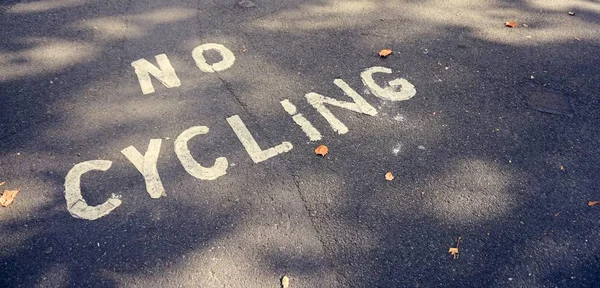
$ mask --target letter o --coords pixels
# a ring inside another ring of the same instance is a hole
[[[220,44],[213,43],[209,43],[200,45],[193,49],[192,54],[193,57],[197,66],[201,71],[209,73],[218,72],[225,70],[229,68],[233,65],[235,61],[235,57],[231,50]],[[215,50],[221,54],[222,60],[216,63],[208,64],[203,54],[206,50]]]

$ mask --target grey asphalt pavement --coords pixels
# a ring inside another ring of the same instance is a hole
[[[0,208],[0,287],[280,287],[281,276],[288,275],[292,287],[600,287],[600,206],[587,205],[600,199],[600,2],[592,0],[455,0],[361,0],[253,0],[254,5],[238,5],[235,0],[160,1],[0,0],[0,183],[0,190],[21,189],[11,206]],[[314,155],[317,145],[327,145],[329,152],[324,156]],[[377,55],[384,47],[394,51],[386,58]],[[458,258],[449,254],[460,238]],[[507,21],[516,21],[514,29],[504,25]],[[386,181],[385,173],[392,172],[394,180]]]

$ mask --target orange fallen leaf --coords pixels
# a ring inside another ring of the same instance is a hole
[[[20,190],[20,189],[16,190],[4,190],[4,191],[3,195],[0,198],[0,205],[6,207],[11,204],[14,200],[15,196],[17,195]]]
[[[457,242],[457,243],[456,247],[451,247],[448,252],[455,258],[453,259],[457,259],[459,255],[459,245],[461,238],[462,237],[458,237]]]
[[[506,27],[515,28],[517,25],[518,24],[514,21],[508,21],[510,22],[506,22],[505,25]]]
[[[449,248],[449,252],[454,258],[454,259],[458,258],[459,250],[460,249],[456,248],[452,247],[453,248]]]
[[[390,49],[384,49],[380,50],[378,54],[379,54],[380,57],[384,57],[384,58],[390,55],[393,51]]]
[[[595,206],[599,204],[600,204],[600,201],[588,201],[587,205],[590,207]]]
[[[392,181],[394,178],[393,174],[391,172],[387,172],[385,175],[385,179],[388,181]]]
[[[319,145],[315,150],[315,154],[318,155],[320,155],[324,157],[328,152],[328,147],[324,145]]]

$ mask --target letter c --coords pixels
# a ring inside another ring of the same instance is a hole
[[[83,198],[81,192],[81,175],[93,170],[107,171],[111,166],[113,162],[106,160],[92,160],[77,164],[69,171],[65,179],[65,197],[67,204],[67,208],[69,212],[73,217],[89,220],[95,220],[107,215],[116,208],[123,202],[114,195],[103,203],[96,206],[89,206]]]

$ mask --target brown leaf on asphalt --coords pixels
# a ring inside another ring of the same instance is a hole
[[[328,147],[324,145],[319,145],[314,151],[316,155],[320,155],[324,157],[328,152]]]
[[[4,185],[6,182],[4,181],[2,182],[0,182],[0,186]]]
[[[284,288],[288,288],[289,286],[289,277],[285,275],[281,278],[281,287]]]
[[[457,259],[459,255],[459,245],[461,238],[462,237],[458,237],[457,242],[457,243],[456,247],[451,247],[448,252],[455,258],[453,259]]]
[[[595,206],[599,204],[600,204],[600,201],[588,201],[587,205],[590,207]]]
[[[509,21],[505,23],[506,28],[507,27],[514,28],[517,26],[517,23],[514,21]]]
[[[380,57],[384,57],[384,58],[392,54],[394,52],[390,49],[383,49],[381,50],[380,50],[378,54]]]
[[[385,175],[385,179],[388,181],[392,181],[394,178],[393,174],[391,173],[393,172],[387,172]]]
[[[449,252],[454,258],[454,259],[458,258],[459,250],[458,248],[452,247],[450,249],[449,247]]]
[[[14,199],[18,193],[19,193],[20,189],[16,190],[4,190],[4,192],[0,198],[0,205],[4,206],[5,207],[9,206],[14,200]]]

